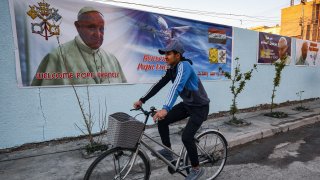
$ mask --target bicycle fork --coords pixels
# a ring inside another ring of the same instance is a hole
[[[131,157],[122,169],[121,171],[119,170],[120,171],[119,174],[114,177],[115,180],[119,178],[121,179],[119,180],[125,179],[130,172],[135,162],[139,151],[139,147],[138,146],[135,152],[136,153],[133,153]],[[121,173],[128,167],[129,164],[129,168],[126,173],[123,177],[121,177]],[[120,167],[119,168],[120,170]]]

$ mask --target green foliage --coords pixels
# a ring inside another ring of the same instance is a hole
[[[234,69],[234,76],[231,76],[231,74],[227,72],[224,72],[224,76],[228,79],[230,79],[232,83],[230,87],[231,92],[233,95],[232,103],[230,107],[230,114],[232,115],[232,119],[236,119],[235,115],[238,111],[237,104],[236,100],[239,94],[243,91],[247,81],[248,81],[251,79],[253,70],[257,70],[257,66],[258,65],[254,64],[253,68],[248,71],[244,73],[241,73],[240,65],[238,61],[239,61],[239,57],[235,58],[236,65]]]
[[[275,76],[273,82],[273,89],[271,99],[271,113],[273,110],[274,104],[274,100],[275,96],[276,88],[277,87],[280,85],[281,75],[281,73],[285,66],[285,63],[283,62],[279,62],[281,63],[274,63],[275,69]]]
[[[97,151],[104,151],[108,149],[108,146],[104,144],[98,142],[94,142],[90,144],[87,144],[85,147],[86,152],[89,153],[93,153]]]
[[[277,87],[279,86],[281,78],[281,73],[285,66],[285,63],[275,63],[275,73],[276,71],[275,77],[273,83],[274,81],[274,86]]]
[[[238,109],[235,102],[235,104],[232,103],[230,107],[230,113],[233,114],[237,113]]]
[[[302,106],[302,93],[304,93],[304,91],[300,91],[295,94],[299,97],[300,104],[301,102],[301,108]]]
[[[224,75],[226,78],[231,79],[231,74],[227,72],[225,72]]]
[[[300,91],[295,94],[299,97],[300,107],[301,109],[303,107],[302,102],[302,95],[304,92],[305,91]]]

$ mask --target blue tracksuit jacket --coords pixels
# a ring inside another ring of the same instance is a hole
[[[183,99],[183,103],[190,106],[201,106],[208,105],[210,101],[204,88],[200,80],[192,67],[192,61],[187,59],[182,59],[176,66],[169,68],[159,81],[153,85],[146,95],[139,99],[144,103],[153,96],[160,90],[170,81],[174,84],[173,85],[170,90],[167,97],[164,106],[163,104],[163,109],[165,109],[169,112],[172,108],[178,96],[178,95]]]

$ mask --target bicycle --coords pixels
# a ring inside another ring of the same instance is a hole
[[[150,137],[144,133],[146,125],[150,116],[152,116],[156,113],[156,109],[152,106],[149,111],[145,111],[142,107],[133,110],[139,110],[145,115],[145,119],[143,129],[138,140],[133,148],[121,147],[114,147],[103,153],[95,159],[88,169],[83,180],[115,179],[113,180],[131,179],[141,179],[148,180],[151,174],[149,157],[141,147],[143,146],[150,151],[167,165],[168,165],[168,170],[171,174],[178,173],[185,177],[186,177],[185,171],[188,174],[191,167],[185,147],[182,147],[179,154],[177,154],[173,151]],[[224,136],[219,132],[213,129],[208,129],[205,131],[200,133],[195,137],[199,160],[200,166],[205,168],[205,174],[201,177],[205,177],[208,179],[213,179],[217,177],[224,167],[227,157],[227,142]],[[176,160],[170,162],[144,141],[142,137],[146,138],[168,150],[178,157]]]

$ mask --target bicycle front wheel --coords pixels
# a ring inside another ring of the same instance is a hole
[[[206,180],[207,179],[211,180],[217,177],[223,169],[224,166],[227,158],[227,142],[223,135],[218,132],[214,130],[210,130],[199,134],[196,138],[197,144],[196,142],[197,148],[198,156],[200,167],[202,167],[206,170],[203,176]],[[187,154],[186,155],[185,160],[186,158],[185,165],[186,165],[190,164]]]
[[[98,157],[90,166],[87,171],[85,175],[84,180],[99,180],[103,179],[114,180],[121,180],[125,179],[136,180],[148,180],[150,175],[150,166],[149,161],[142,151],[138,149],[138,154],[135,156],[136,149],[118,148],[114,148],[105,152]]]

